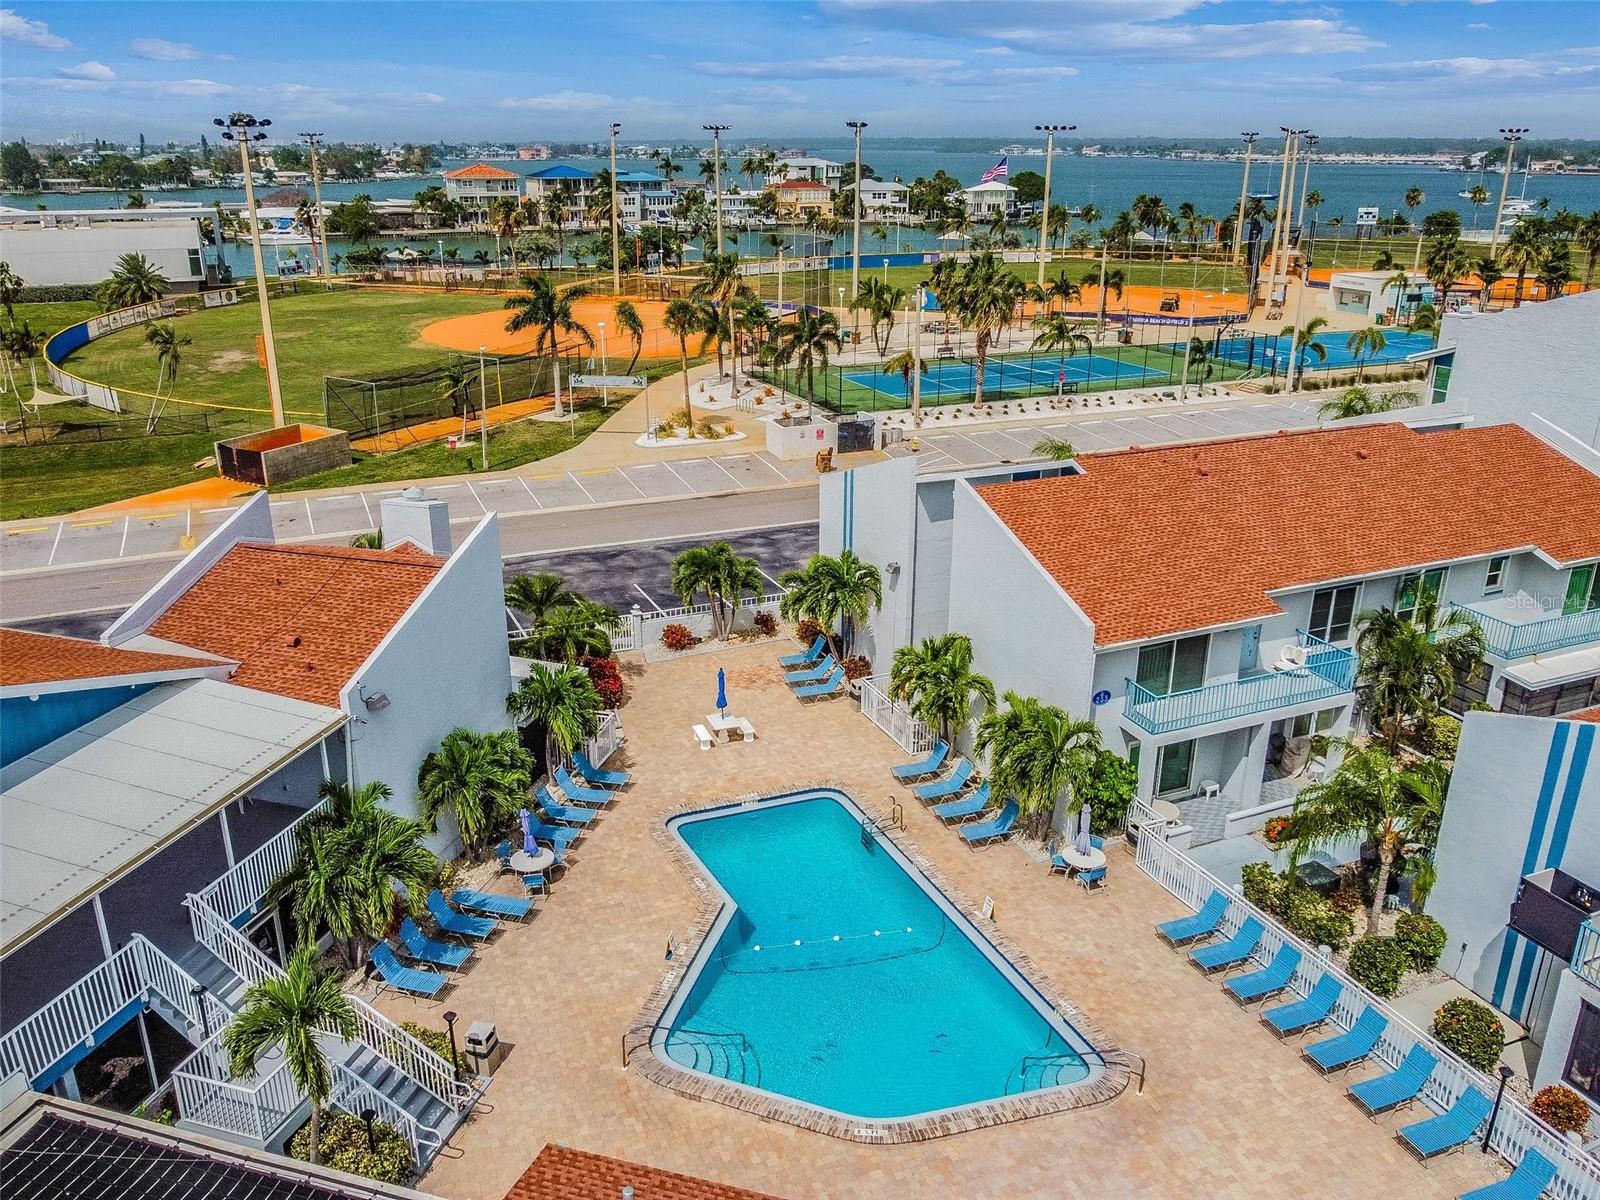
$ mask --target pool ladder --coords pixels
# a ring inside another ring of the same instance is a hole
[[[864,817],[861,822],[861,839],[864,847],[872,850],[875,846],[875,834],[887,828],[904,830],[904,814],[902,804],[892,796],[886,798],[887,803],[885,808],[875,815]]]

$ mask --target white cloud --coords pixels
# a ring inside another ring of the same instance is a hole
[[[705,61],[693,63],[692,70],[708,76],[795,79],[859,76],[908,77],[922,78],[939,71],[954,69],[963,65],[956,59],[916,58],[870,55],[835,55],[820,58],[765,62],[731,61]]]
[[[972,52],[977,55],[1003,57],[1006,56],[1015,56],[1017,52],[1011,47],[1004,45],[979,48]]]
[[[10,8],[0,9],[0,41],[30,46],[40,49],[56,51],[72,48],[71,40],[51,33],[47,23],[24,18]]]
[[[579,91],[568,89],[546,95],[527,97],[507,97],[500,100],[499,108],[547,112],[587,112],[618,103],[615,98],[603,93]]]
[[[138,57],[154,61],[181,61],[201,58],[201,52],[193,45],[159,38],[140,37],[132,40],[129,44],[129,52]]]
[[[116,78],[116,73],[109,67],[103,63],[93,60],[89,60],[72,67],[59,68],[60,74],[78,79],[108,81]]]
[[[996,68],[986,73],[997,78],[1018,80],[1064,78],[1075,76],[1080,73],[1077,68],[1066,66],[1032,66],[1028,67]]]
[[[1472,56],[1373,64],[1350,68],[1340,73],[1346,79],[1453,80],[1462,81],[1492,80],[1507,81],[1535,80],[1600,73],[1600,64],[1556,65],[1542,61],[1519,58],[1492,58]]]
[[[1487,23],[1477,22],[1466,24],[1466,28],[1470,30],[1487,30],[1492,27]]]

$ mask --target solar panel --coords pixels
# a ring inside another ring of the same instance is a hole
[[[335,1187],[323,1179],[306,1179],[286,1159],[282,1172],[226,1157],[225,1152],[183,1145],[174,1140],[48,1114],[41,1117],[14,1142],[0,1151],[0,1192],[9,1200],[86,1200],[116,1197],[120,1200],[357,1200],[383,1194],[376,1189]]]

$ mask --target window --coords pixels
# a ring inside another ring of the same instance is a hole
[[[203,274],[202,255],[198,248],[189,248],[188,253],[188,262],[189,272],[191,276],[199,277]]]
[[[1320,589],[1313,594],[1308,632],[1314,636],[1330,642],[1343,641],[1349,637],[1360,585],[1351,584],[1338,587]]]
[[[1595,564],[1588,564],[1573,569],[1570,573],[1563,608],[1563,615],[1570,615],[1589,611],[1600,607],[1600,572]]]
[[[1600,1100],[1600,1010],[1587,1002],[1580,1002],[1580,1009],[1573,1031],[1566,1064],[1562,1079],[1593,1100]]]
[[[1448,393],[1453,367],[1453,354],[1440,357],[1435,363],[1430,396],[1430,403],[1437,404],[1445,402],[1448,397]]]
[[[1204,681],[1210,635],[1197,635],[1192,637],[1141,647],[1135,681],[1156,695],[1166,695],[1200,687]]]
[[[1306,737],[1314,734],[1326,734],[1334,727],[1341,711],[1341,707],[1332,707],[1312,713],[1300,714],[1293,718],[1290,727],[1290,737]]]
[[[1195,742],[1193,740],[1169,744],[1160,748],[1158,758],[1156,789],[1158,793],[1169,793],[1189,790],[1192,771]]]
[[[1412,573],[1402,576],[1397,590],[1395,608],[1397,615],[1406,620],[1414,620],[1423,604],[1436,605],[1443,590],[1445,575],[1445,568],[1436,568],[1424,572]]]
[[[1485,595],[1493,595],[1503,592],[1505,571],[1509,560],[1509,556],[1501,555],[1490,558],[1486,571],[1484,590]]]

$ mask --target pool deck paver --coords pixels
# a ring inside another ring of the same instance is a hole
[[[423,1189],[454,1200],[499,1200],[545,1143],[552,1141],[788,1197],[1019,1197],[1074,1194],[1227,1199],[1366,1195],[1375,1178],[1417,1200],[1452,1197],[1505,1174],[1500,1164],[1469,1149],[1423,1169],[1392,1138],[1393,1128],[1422,1114],[1368,1121],[1344,1095],[1346,1082],[1321,1078],[1222,991],[1156,938],[1152,925],[1187,911],[1114,849],[1108,890],[1090,895],[1011,844],[971,852],[890,778],[888,767],[909,758],[844,699],[805,706],[787,694],[771,643],[650,665],[625,660],[627,741],[613,763],[634,771],[636,781],[596,823],[532,920],[499,933],[440,1004],[385,995],[378,1004],[392,1016],[442,1028],[443,1009],[494,1022],[511,1049],[486,1097],[493,1110],[474,1114],[422,1182]],[[892,797],[906,804],[905,845],[923,854],[969,898],[994,897],[997,922],[1045,976],[1119,1046],[1148,1060],[1148,1080],[1111,1103],[909,1145],[874,1146],[848,1142],[678,1095],[621,1066],[621,1040],[664,971],[666,940],[689,930],[699,897],[651,833],[665,812],[743,792],[778,792],[823,776],[838,780],[872,813]],[[732,710],[754,722],[759,740],[699,751],[689,731],[713,696],[716,667],[726,667]]]

